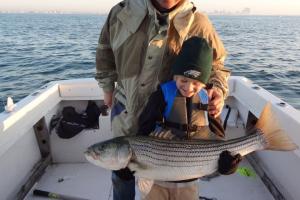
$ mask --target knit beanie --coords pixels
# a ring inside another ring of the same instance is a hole
[[[173,75],[182,75],[188,78],[194,79],[200,81],[205,84],[208,82],[211,72],[212,68],[213,52],[212,48],[209,45],[206,40],[200,37],[193,36],[184,42],[181,50],[178,55],[175,59],[174,63],[172,66]]]

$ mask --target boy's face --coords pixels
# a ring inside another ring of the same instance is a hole
[[[182,96],[187,97],[191,97],[196,94],[203,88],[205,87],[205,83],[204,85],[202,82],[179,75],[176,75],[174,78],[176,85]]]

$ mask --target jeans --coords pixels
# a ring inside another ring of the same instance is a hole
[[[113,194],[113,200],[134,200],[135,198],[135,180],[133,176],[133,178],[128,180],[124,179],[121,179],[113,170],[112,174],[112,178]],[[111,111],[111,121],[112,121],[114,117],[118,115],[125,109],[124,105],[118,102],[114,104]]]
[[[135,198],[135,179],[128,180],[124,180],[120,178],[113,172],[112,171],[112,176],[113,194],[113,200],[134,200]]]

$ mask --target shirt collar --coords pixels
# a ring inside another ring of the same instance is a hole
[[[169,13],[160,13],[152,4],[150,0],[148,0],[147,3],[148,10],[148,14],[152,16],[155,15],[155,22],[159,27],[157,16],[158,15],[164,16],[168,18],[167,21],[168,25],[171,21],[173,23],[176,30],[180,36],[181,38],[185,38],[189,30],[194,18],[194,15],[193,15],[195,8],[194,4],[190,2],[187,0],[183,0],[183,2],[173,10]]]

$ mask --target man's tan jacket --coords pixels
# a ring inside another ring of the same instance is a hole
[[[125,110],[118,116],[113,119],[112,124],[113,132],[115,136],[128,135],[135,135],[137,127],[137,120],[140,113],[143,109],[151,93],[154,92],[159,84],[172,79],[170,67],[181,47],[183,41],[192,36],[197,36],[205,38],[212,47],[214,55],[213,70],[209,82],[222,91],[225,97],[228,92],[228,86],[227,81],[230,74],[228,70],[224,69],[224,62],[226,55],[226,51],[213,26],[207,16],[197,11],[193,4],[186,0],[184,0],[172,11],[166,14],[157,12],[149,0],[125,0],[112,8],[102,29],[99,40],[96,55],[96,79],[105,92],[114,92],[115,101],[121,102],[125,106]]]

